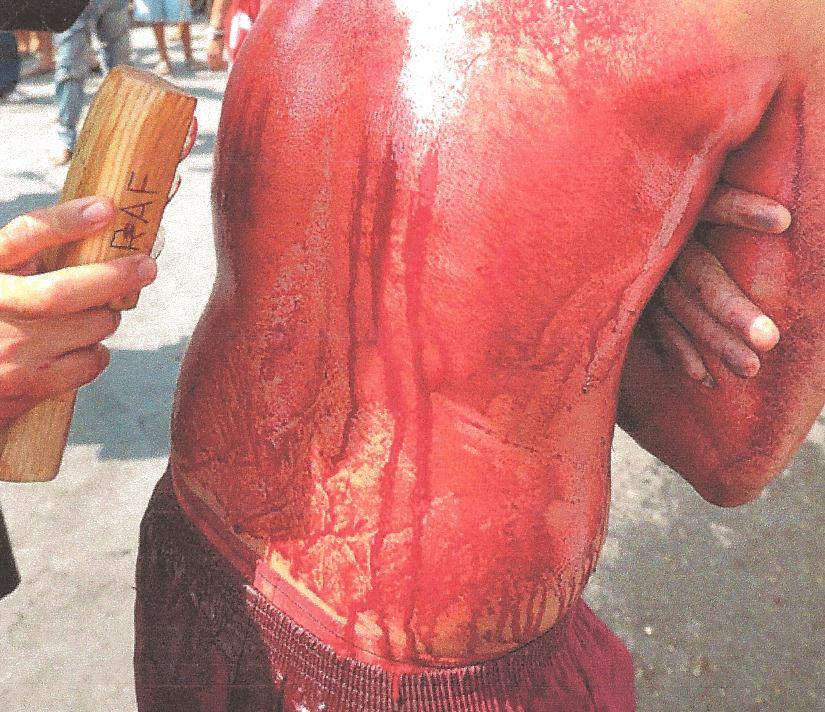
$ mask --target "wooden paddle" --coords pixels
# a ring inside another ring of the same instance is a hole
[[[138,252],[149,254],[153,247],[193,116],[196,100],[171,84],[149,73],[128,67],[116,67],[108,75],[95,97],[83,126],[61,196],[61,202],[91,195],[110,196],[118,208],[114,224],[95,236],[52,251],[45,257],[46,268],[50,271],[64,267],[106,261]],[[76,400],[76,390],[38,404],[0,433],[0,480],[11,482],[50,481],[57,475],[63,456]],[[130,309],[137,305],[138,295],[111,306],[116,309]]]

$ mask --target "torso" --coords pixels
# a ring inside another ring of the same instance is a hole
[[[440,665],[482,660],[513,649],[549,629],[579,596],[604,540],[609,496],[609,462],[619,376],[626,346],[639,312],[683,243],[728,151],[752,130],[782,72],[771,57],[731,58],[692,11],[662,10],[664,2],[580,3],[585,10],[552,10],[546,3],[510,2],[504,12],[473,1],[434,3],[300,0],[289,11],[274,4],[261,18],[231,77],[220,131],[214,194],[219,270],[215,291],[189,348],[179,386],[173,425],[172,473],[190,512],[210,510],[214,526],[253,562],[259,558],[342,648],[394,661]],[[688,19],[696,32],[681,32]]]

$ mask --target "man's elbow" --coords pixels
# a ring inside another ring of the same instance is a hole
[[[768,446],[759,447],[754,444],[754,439],[744,437],[724,439],[718,435],[715,439],[708,436],[710,429],[703,421],[691,420],[689,412],[686,417],[679,420],[635,419],[626,417],[621,421],[627,428],[626,432],[642,447],[674,470],[691,485],[704,500],[721,507],[736,507],[755,501],[771,481],[783,471],[790,461],[804,436],[799,437],[799,431],[783,437],[761,437]]]
[[[708,502],[721,507],[730,508],[747,504],[755,500],[761,495],[765,488],[782,470],[785,463],[777,463],[776,459],[761,455],[749,455],[721,465],[715,468],[698,471],[684,471],[680,469],[679,473],[691,484],[700,496]]]
[[[729,508],[741,506],[749,503],[757,499],[761,494],[765,487],[749,488],[741,486],[717,485],[719,484],[705,485],[699,485],[693,484],[694,488],[703,499],[710,503],[720,507]]]

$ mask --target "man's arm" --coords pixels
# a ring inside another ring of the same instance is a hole
[[[786,465],[825,403],[825,223],[825,98],[820,79],[795,75],[781,86],[755,134],[726,160],[723,178],[734,185],[769,196],[791,207],[795,222],[787,233],[775,238],[725,226],[706,230],[700,237],[751,300],[775,320],[783,336],[777,348],[762,357],[762,370],[750,381],[733,375],[709,349],[699,349],[717,384],[714,389],[699,385],[668,364],[657,352],[648,324],[642,322],[634,335],[623,377],[619,408],[619,422],[641,445],[680,472],[708,500],[727,507],[750,501]]]

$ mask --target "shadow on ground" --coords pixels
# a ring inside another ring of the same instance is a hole
[[[57,198],[56,193],[35,193],[21,194],[13,199],[0,201],[0,226],[3,226],[19,215],[35,209],[54,204]]]
[[[93,383],[81,390],[69,438],[69,445],[99,445],[101,449],[98,456],[102,460],[126,460],[165,457],[169,454],[169,425],[173,396],[182,359],[188,344],[188,338],[152,351],[112,349],[109,368]]]

